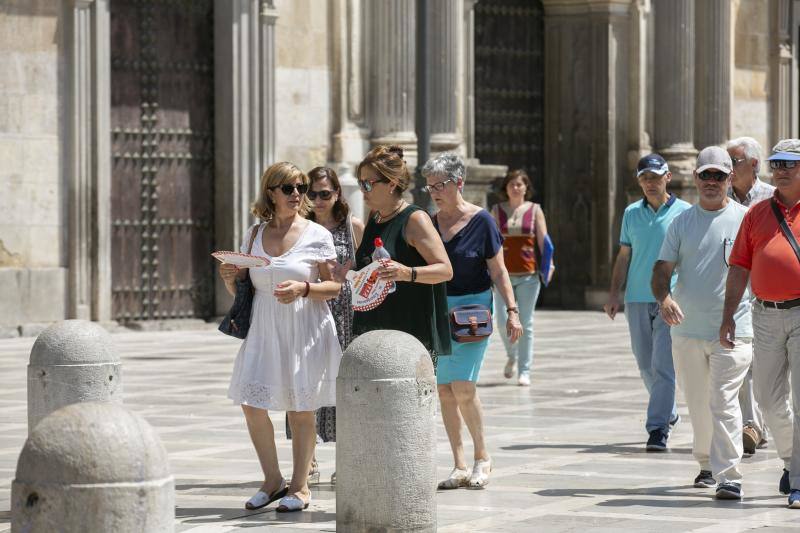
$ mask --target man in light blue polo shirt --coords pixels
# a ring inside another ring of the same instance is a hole
[[[669,328],[659,314],[659,308],[650,286],[653,269],[668,227],[674,218],[692,206],[667,192],[667,185],[672,177],[666,162],[659,154],[650,154],[640,159],[637,168],[637,179],[645,197],[628,206],[623,215],[619,252],[614,265],[608,301],[603,308],[612,321],[620,307],[619,291],[627,279],[624,301],[632,348],[644,384],[650,396],[647,411],[646,429],[649,435],[646,447],[648,451],[666,451],[670,429],[679,420],[675,404],[675,377]]]

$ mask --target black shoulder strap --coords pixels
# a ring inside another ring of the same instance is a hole
[[[772,210],[784,235],[792,247],[797,258],[800,262],[800,246],[795,238],[784,217],[774,197],[770,202],[771,204]]]
[[[262,224],[258,224],[253,227],[252,233],[250,239],[248,250],[248,254],[251,254],[255,239],[260,229],[261,225]]]

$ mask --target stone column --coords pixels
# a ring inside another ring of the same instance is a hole
[[[655,122],[655,138],[656,148],[667,160],[675,177],[673,183],[677,186],[691,187],[691,176],[697,151],[694,145],[694,121],[695,101],[694,97],[695,57],[695,0],[654,0],[655,18],[655,88],[654,92]]]
[[[647,123],[648,95],[648,19],[651,9],[650,0],[636,0],[631,4],[630,19],[630,72],[628,80],[630,89],[629,98],[629,121],[628,121],[630,145],[628,156],[628,167],[632,177],[639,159],[652,151],[650,136]],[[638,190],[637,194],[641,194],[641,190],[633,177],[625,180],[629,188]]]
[[[795,59],[793,52],[793,28],[797,27],[793,15],[793,0],[769,0],[769,48],[769,142],[776,143],[779,139],[792,137],[798,134],[797,101],[797,76],[794,65]],[[767,150],[772,147],[768,145]]]
[[[360,218],[364,216],[363,198],[354,175],[354,170],[368,149],[368,132],[362,127],[364,118],[363,63],[363,0],[334,0],[331,5],[333,65],[333,113],[332,166],[338,174],[344,195],[354,214]]]
[[[110,221],[111,156],[110,139],[110,48],[108,4],[106,0],[73,0],[69,5],[66,25],[69,63],[67,157],[68,161],[69,221],[68,244],[69,278],[69,304],[68,317],[106,321],[111,317]]]
[[[463,111],[464,122],[462,128],[465,144],[465,150],[467,158],[475,158],[474,142],[475,138],[474,107],[474,39],[475,24],[474,19],[474,7],[478,0],[463,0],[463,29],[464,41],[462,61],[463,65],[463,78],[464,88]]]
[[[432,152],[450,151],[455,150],[463,153],[463,137],[461,133],[463,122],[460,112],[463,107],[464,82],[462,70],[464,64],[462,59],[464,39],[463,20],[464,0],[431,0],[428,4],[430,26],[429,41],[431,57],[429,73],[431,102],[431,146]]]
[[[238,250],[244,234],[252,219],[249,209],[256,196],[261,175],[274,160],[275,132],[275,24],[277,13],[271,0],[216,0],[214,8],[215,100],[215,235],[217,249]],[[231,300],[217,276],[217,312],[224,315]]]
[[[732,10],[730,0],[702,0],[696,3],[695,14],[696,24],[695,71],[695,100],[694,133],[695,145],[699,149],[712,145],[720,145],[730,139],[732,90],[731,78],[732,60],[731,26]]]
[[[372,132],[370,141],[373,145],[392,144],[401,146],[404,150],[406,161],[410,169],[417,166],[415,122],[415,33],[416,8],[414,0],[370,0],[366,5],[366,20],[370,21],[369,28],[369,44],[367,65],[369,85],[368,102],[368,117]]]

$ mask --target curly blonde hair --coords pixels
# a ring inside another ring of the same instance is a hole
[[[275,205],[268,195],[268,190],[289,183],[293,183],[299,178],[303,184],[309,185],[310,181],[307,175],[292,163],[288,162],[278,162],[266,169],[261,178],[258,197],[251,207],[251,213],[256,217],[264,221],[268,221],[272,219],[275,213]],[[299,214],[304,217],[308,214],[311,209],[311,204],[306,196],[302,194]]]

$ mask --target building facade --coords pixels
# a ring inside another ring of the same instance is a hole
[[[415,102],[416,0],[0,0],[0,233],[0,336],[32,334],[49,322],[69,318],[125,323],[205,319],[223,314],[230,300],[215,275],[212,249],[236,249],[251,219],[249,212],[261,173],[272,162],[286,159],[306,169],[329,164],[342,175],[355,210],[363,210],[351,176],[355,165],[372,145],[387,143],[403,145],[409,165],[416,165]],[[595,306],[605,298],[622,210],[638,194],[632,170],[638,157],[655,149],[666,156],[676,175],[674,192],[692,199],[691,168],[698,149],[740,135],[752,135],[768,147],[781,137],[798,136],[798,0],[428,0],[432,151],[456,150],[468,160],[467,196],[478,203],[492,199],[491,183],[509,167],[528,169],[557,247],[558,275],[544,297],[549,305],[577,308]]]

